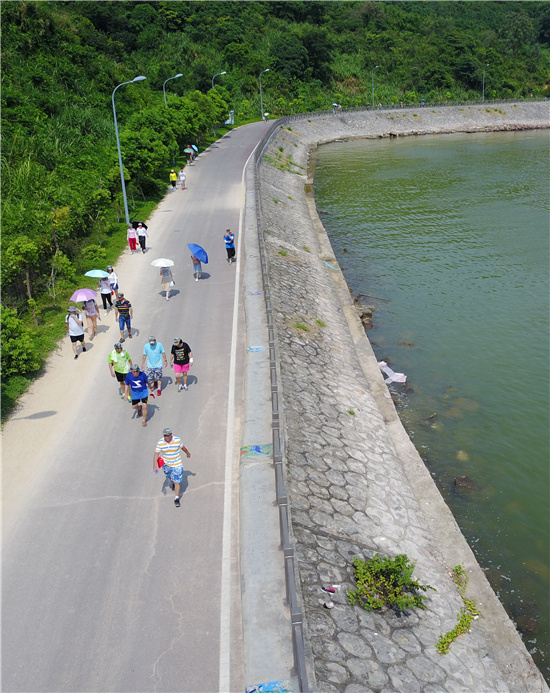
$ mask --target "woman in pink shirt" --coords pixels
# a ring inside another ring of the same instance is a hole
[[[127,237],[132,255],[136,249],[138,240],[137,231],[131,225],[127,231]]]

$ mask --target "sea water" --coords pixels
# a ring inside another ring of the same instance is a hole
[[[378,140],[359,140],[322,146],[316,153],[314,190],[318,210],[350,289],[375,310],[369,336],[377,358],[387,360],[392,369],[407,374],[407,386],[391,385],[399,415],[502,603],[517,624],[528,648],[546,678],[550,680],[549,609],[549,309],[549,132],[540,131],[437,135]],[[459,493],[454,478],[468,476],[474,487]]]

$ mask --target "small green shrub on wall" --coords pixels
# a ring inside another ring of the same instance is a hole
[[[348,604],[353,605],[358,605],[367,610],[381,609],[385,606],[403,611],[409,608],[418,607],[425,610],[424,602],[426,598],[419,591],[436,590],[428,585],[424,586],[412,579],[415,564],[410,562],[406,555],[399,555],[394,558],[382,558],[379,554],[375,554],[370,560],[363,560],[356,557],[353,559],[357,589],[348,591]]]

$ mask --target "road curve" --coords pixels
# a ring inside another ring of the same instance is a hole
[[[239,264],[228,266],[222,236],[228,226],[239,235],[244,203],[243,167],[266,128],[263,122],[235,129],[204,152],[187,172],[188,189],[169,192],[149,221],[150,249],[145,255],[125,253],[117,265],[122,289],[133,304],[136,335],[124,345],[138,364],[148,335],[155,335],[169,353],[173,338],[180,336],[191,345],[194,357],[189,390],[178,394],[172,371],[164,369],[164,393],[151,402],[148,428],[132,417],[131,407],[120,399],[105,360],[119,336],[113,313],[103,317],[99,334],[88,351],[75,362],[67,338],[48,362],[47,372],[22,400],[22,405],[3,430],[3,522],[2,691],[214,691],[243,689],[238,548],[238,490],[236,482],[242,391],[243,322]],[[184,463],[184,491],[180,510],[173,505],[173,494],[152,471],[153,450],[164,426],[171,426],[192,454]],[[171,257],[175,262],[176,295],[167,303],[160,294],[160,277],[150,263],[155,257]],[[203,280],[194,282],[187,242],[197,242],[206,248],[210,257]]]

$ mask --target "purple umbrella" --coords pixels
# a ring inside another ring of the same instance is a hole
[[[97,294],[96,292],[90,289],[86,288],[82,288],[75,291],[70,298],[71,301],[79,302],[80,301],[85,301],[96,298]]]
[[[207,264],[208,262],[208,257],[206,252],[200,245],[192,243],[187,243],[188,247],[198,260],[202,263]]]

